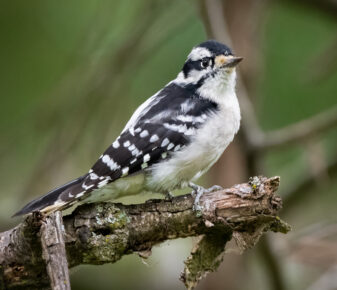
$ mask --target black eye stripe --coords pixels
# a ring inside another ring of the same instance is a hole
[[[193,70],[200,70],[198,71],[202,70],[202,69],[200,65],[200,61],[194,61],[188,60],[184,65],[183,70],[183,74],[184,72],[185,77],[187,77],[188,73]]]
[[[210,65],[212,68],[214,65],[214,58],[212,57],[205,57],[205,58],[193,61],[191,60],[189,60],[184,64],[183,69],[182,69],[185,76],[186,77],[190,71],[194,70],[198,70],[199,71],[203,70]],[[202,66],[202,62],[203,60],[207,60],[208,62],[206,66],[204,67]]]

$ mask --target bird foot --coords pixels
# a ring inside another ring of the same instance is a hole
[[[218,185],[214,185],[210,187],[206,189],[205,189],[207,193],[211,193],[217,191],[223,190],[224,188]]]
[[[197,217],[201,216],[202,214],[203,207],[200,204],[200,200],[201,196],[205,193],[209,193],[224,189],[221,186],[217,185],[215,185],[207,189],[195,184],[190,182],[188,185],[193,190],[192,193],[195,197],[193,207],[193,209],[196,213]]]

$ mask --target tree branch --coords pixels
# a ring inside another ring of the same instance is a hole
[[[222,259],[226,243],[234,234],[242,248],[253,247],[263,233],[268,230],[286,233],[290,228],[276,216],[281,207],[281,200],[275,193],[279,184],[279,178],[256,177],[250,182],[212,193],[204,194],[200,200],[200,204],[203,208],[201,216],[197,216],[193,209],[194,198],[191,194],[175,197],[172,201],[160,200],[150,200],[143,204],[133,205],[127,205],[108,203],[86,204],[79,207],[70,215],[63,218],[65,233],[65,244],[69,266],[73,267],[80,264],[96,264],[113,263],[117,261],[124,255],[136,253],[143,257],[149,256],[153,246],[166,240],[187,237],[203,235],[202,239],[186,262],[186,266],[181,278],[189,289],[192,289],[207,272],[216,270]],[[9,231],[0,234],[0,266],[3,270],[3,280],[7,289],[48,288],[48,280],[42,256],[41,247],[37,234],[41,226],[41,219],[37,221],[36,216],[28,216],[25,221]]]
[[[47,267],[47,272],[50,280],[51,290],[70,290],[70,282],[69,277],[68,264],[66,256],[65,244],[63,236],[64,234],[62,217],[62,213],[58,211],[54,213],[47,217],[42,217],[42,223],[40,231],[42,248],[42,256],[45,262]]]

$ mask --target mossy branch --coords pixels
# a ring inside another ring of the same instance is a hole
[[[194,198],[191,194],[175,197],[172,201],[160,200],[150,200],[143,204],[131,205],[108,203],[87,204],[79,207],[70,215],[63,218],[64,230],[64,238],[69,268],[81,264],[96,264],[113,263],[117,261],[124,255],[136,253],[143,257],[149,257],[153,246],[169,239],[196,236],[201,236],[199,243],[195,246],[190,256],[185,262],[185,268],[182,273],[181,279],[188,289],[192,289],[206,273],[216,270],[222,259],[226,243],[233,237],[243,250],[256,244],[263,232],[271,230],[286,233],[290,227],[276,216],[281,207],[281,200],[275,193],[279,184],[279,178],[256,177],[248,183],[240,184],[227,189],[203,195],[199,202],[203,208],[201,216],[197,216],[193,209]],[[38,234],[42,222],[35,216],[28,216],[26,220],[13,229],[0,234],[0,276],[7,289],[49,288],[49,281],[44,261],[42,257],[41,243]]]

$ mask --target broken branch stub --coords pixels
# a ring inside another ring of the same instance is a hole
[[[193,289],[201,279],[207,275],[207,273],[216,271],[224,256],[226,243],[233,237],[241,252],[254,246],[264,232],[270,230],[285,233],[290,230],[290,226],[278,218],[277,214],[282,206],[282,201],[275,193],[279,185],[279,177],[268,178],[262,177],[252,177],[248,184],[240,184],[228,189],[214,193],[209,196],[206,195],[202,197],[201,202],[204,207],[203,216],[205,224],[209,229],[194,247],[190,255],[185,262],[185,266],[180,278],[188,289]]]

